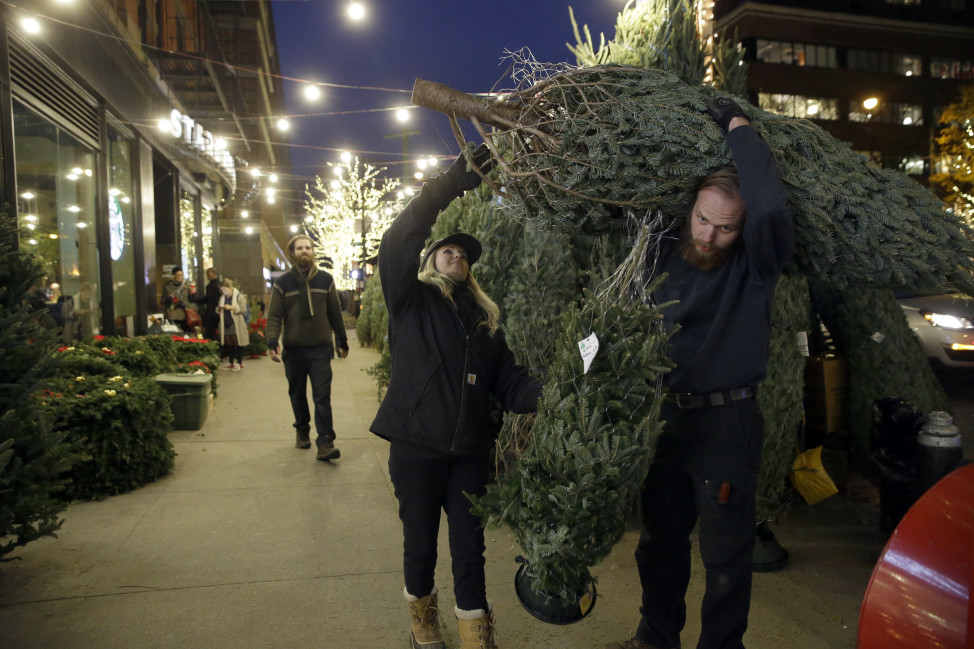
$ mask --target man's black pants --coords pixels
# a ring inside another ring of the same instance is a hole
[[[667,401],[660,416],[667,422],[640,496],[641,537],[635,554],[642,587],[642,617],[637,630],[637,638],[657,648],[680,647],[680,633],[686,621],[685,597],[690,577],[690,535],[699,517],[699,548],[706,571],[706,588],[701,611],[702,627],[697,649],[742,649],[750,603],[755,525],[755,491],[765,430],[756,399],[752,398],[720,406],[682,409]]]
[[[333,415],[330,401],[332,376],[331,361],[333,351],[330,344],[312,347],[302,347],[288,346],[283,349],[282,357],[289,386],[288,391],[294,417],[294,427],[299,430],[310,430],[311,417],[307,397],[307,382],[310,377],[314,410],[314,420],[317,433],[316,443],[333,442],[336,436],[333,427]]]
[[[404,536],[404,575],[407,592],[416,597],[424,597],[433,591],[441,508],[446,512],[456,605],[463,610],[487,609],[484,565],[484,531],[479,518],[470,513],[471,503],[463,493],[481,495],[485,493],[488,476],[488,458],[460,457],[448,459],[432,459],[391,452],[389,462],[390,475],[398,501]]]

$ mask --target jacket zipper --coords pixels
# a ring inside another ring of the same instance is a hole
[[[460,400],[458,410],[458,416],[451,444],[451,452],[456,453],[456,444],[460,426],[463,418],[463,412],[465,391],[465,387],[464,383],[466,380],[469,352],[470,333],[464,329],[463,323],[454,305],[454,313],[461,330],[464,334],[465,340],[463,371],[461,375],[460,396]]]

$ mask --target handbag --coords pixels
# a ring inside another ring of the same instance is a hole
[[[190,307],[185,307],[185,323],[187,328],[191,331],[198,327],[202,327],[202,320],[197,310]]]

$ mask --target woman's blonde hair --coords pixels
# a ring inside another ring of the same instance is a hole
[[[495,334],[499,326],[499,308],[493,300],[480,288],[473,275],[468,268],[467,284],[477,303],[487,315],[487,321],[482,325],[488,327],[490,335]],[[453,302],[452,294],[455,284],[448,276],[436,270],[435,265],[435,253],[430,255],[418,275],[420,281],[439,288],[443,296]]]

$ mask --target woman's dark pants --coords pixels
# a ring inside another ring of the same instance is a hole
[[[437,555],[437,542],[441,509],[446,512],[456,605],[463,610],[487,609],[484,567],[484,531],[479,518],[470,513],[471,504],[463,492],[478,495],[485,493],[488,476],[488,462],[487,458],[457,457],[450,459],[429,459],[392,452],[389,461],[390,474],[398,502],[404,537],[404,573],[406,589],[412,596],[423,597],[432,592]]]

